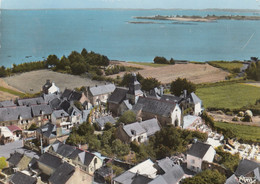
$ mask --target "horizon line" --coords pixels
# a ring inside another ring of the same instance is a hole
[[[183,8],[32,8],[24,9],[14,8],[16,9],[8,8],[0,8],[0,10],[22,10],[26,11],[33,10],[193,10],[204,11],[208,10],[223,11],[245,11],[252,11],[250,12],[256,11],[260,11],[260,9],[242,9],[224,8],[205,8],[201,9]]]

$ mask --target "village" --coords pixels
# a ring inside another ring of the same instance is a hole
[[[143,91],[135,73],[133,73],[127,87],[119,87],[112,83],[107,83],[103,85],[85,86],[79,89],[66,89],[62,92],[53,81],[48,80],[43,84],[41,93],[38,97],[4,101],[0,102],[0,157],[5,157],[8,164],[0,173],[0,183],[25,184],[45,183],[54,184],[87,183],[106,183],[123,184],[127,183],[156,184],[198,183],[199,178],[212,175],[222,183],[230,184],[241,183],[260,183],[260,146],[256,144],[247,144],[228,139],[224,135],[213,130],[205,121],[203,103],[201,99],[193,92],[183,90],[181,95],[177,96],[166,93],[163,86],[157,87],[149,91]],[[150,142],[154,143],[154,148],[163,134],[167,136],[158,147],[155,158],[150,158],[149,150],[143,151],[141,150],[149,147]],[[221,164],[225,157],[237,160],[239,165],[235,168]],[[169,146],[176,147],[179,151],[167,150]],[[186,141],[185,143],[170,142],[175,139]],[[181,134],[178,138],[168,132],[175,132]],[[186,179],[198,177],[192,181]]]

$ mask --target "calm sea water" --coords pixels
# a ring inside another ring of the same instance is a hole
[[[67,55],[73,50],[80,51],[84,48],[106,55],[111,59],[119,60],[151,62],[155,56],[164,56],[168,58],[182,59],[196,61],[221,60],[243,60],[248,59],[252,56],[260,56],[260,21],[251,21],[219,20],[215,22],[208,23],[198,22],[183,23],[171,21],[155,21],[157,24],[132,24],[128,21],[146,21],[144,20],[134,20],[134,16],[173,15],[197,15],[204,16],[208,14],[223,15],[256,15],[252,13],[238,12],[179,10],[92,10],[34,10],[30,11],[8,10],[1,10],[1,23],[0,28],[1,36],[0,41],[1,45],[0,52],[0,64],[9,67],[14,63],[20,63],[30,61],[42,60],[50,54],[55,54],[59,56]]]

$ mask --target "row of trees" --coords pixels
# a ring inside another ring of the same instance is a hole
[[[156,56],[153,61],[155,62],[153,63],[160,64],[170,64],[174,65],[175,63],[174,59],[172,58],[169,60],[168,60],[164,57]]]
[[[248,68],[246,69],[246,73],[248,78],[251,79],[255,80],[260,81],[260,61],[255,61],[257,62],[252,62]]]

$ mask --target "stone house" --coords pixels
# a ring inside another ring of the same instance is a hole
[[[46,82],[42,87],[42,92],[45,94],[50,94],[59,93],[60,91],[60,89],[56,86],[54,82],[51,83],[50,80],[46,80]]]
[[[205,161],[209,162],[213,162],[216,152],[212,146],[208,144],[204,143],[197,141],[199,142],[197,142],[191,146],[187,153],[187,168],[195,172],[199,172],[202,171],[202,162]]]
[[[137,119],[146,120],[154,118],[157,118],[161,125],[168,125],[181,126],[181,110],[178,104],[173,102],[160,100],[152,98],[140,97],[139,98],[137,102],[133,107],[133,111],[137,114]]]
[[[87,97],[92,105],[95,106],[101,104],[101,103],[106,104],[107,102],[107,100],[111,94],[115,89],[116,88],[114,84],[106,84],[104,85],[97,86],[91,87],[87,87],[86,94]]]
[[[59,124],[63,122],[67,122],[69,118],[69,114],[63,110],[54,110],[51,115],[51,122],[54,124]]]

